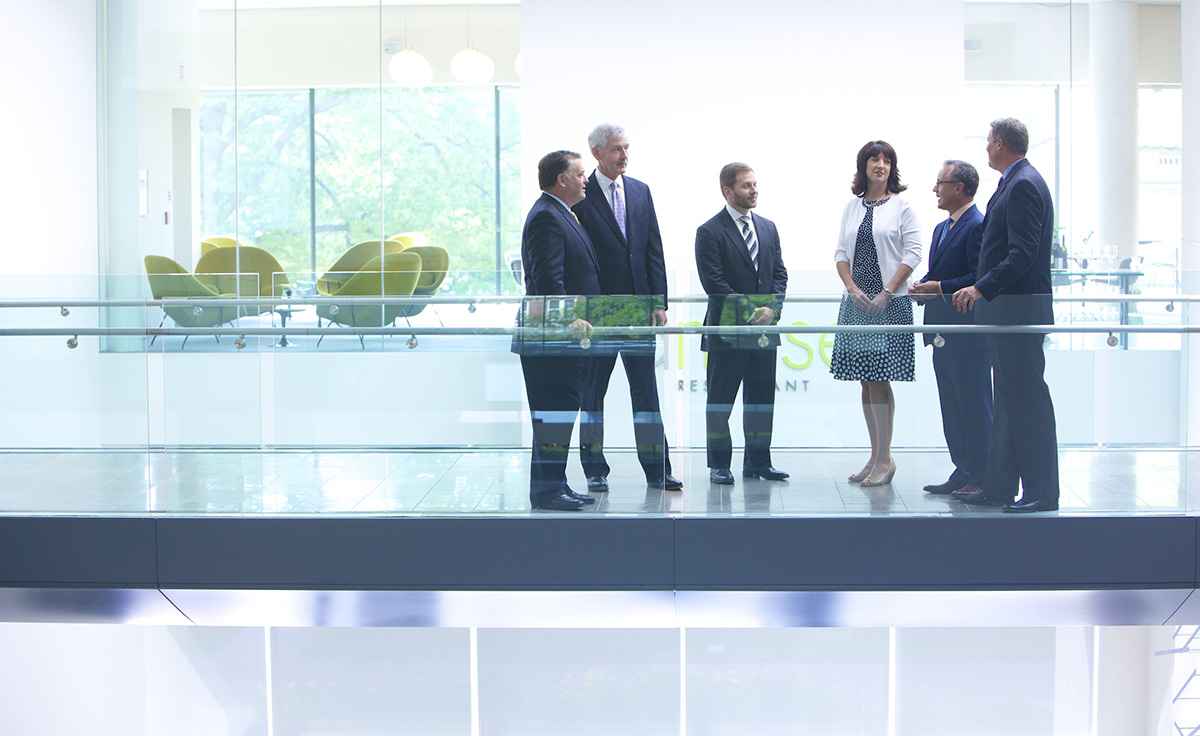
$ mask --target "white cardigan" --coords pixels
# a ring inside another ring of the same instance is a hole
[[[914,209],[906,199],[894,193],[888,201],[874,208],[872,230],[883,282],[885,286],[901,264],[907,265],[915,271],[922,259],[922,239],[919,225]],[[854,197],[844,208],[837,248],[835,252],[835,262],[853,263],[857,233],[867,211],[861,197]],[[908,291],[908,279],[894,293],[905,295]]]

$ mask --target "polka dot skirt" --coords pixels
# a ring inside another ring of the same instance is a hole
[[[915,336],[911,333],[839,333],[835,338],[831,362],[831,372],[836,380],[871,381],[915,381]],[[872,297],[882,292],[884,285],[873,236],[873,209],[890,200],[885,199],[873,202],[862,202],[867,211],[857,233],[851,274],[855,284]],[[913,310],[911,300],[906,296],[892,296],[883,315],[869,315],[858,307],[848,294],[839,306],[838,325],[913,325]]]

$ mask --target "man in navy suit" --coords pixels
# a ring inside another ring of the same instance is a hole
[[[629,144],[623,127],[602,123],[591,132],[588,141],[598,166],[586,183],[586,197],[572,208],[591,239],[599,262],[602,293],[606,295],[641,295],[654,300],[649,314],[654,326],[666,325],[667,287],[662,241],[650,189],[643,183],[626,175]],[[607,491],[610,467],[603,454],[604,427],[603,422],[604,400],[618,353],[622,359],[630,389],[637,453],[649,486],[681,491],[682,483],[672,475],[662,421],[654,363],[654,339],[627,345],[610,353],[600,354],[590,361],[584,389],[580,430],[580,455],[590,491]]]
[[[591,358],[584,358],[578,341],[591,333],[591,326],[586,320],[586,300],[575,297],[600,294],[599,266],[590,239],[569,208],[583,199],[587,179],[579,153],[556,151],[541,158],[538,169],[539,185],[543,192],[528,214],[522,236],[522,261],[525,275],[526,293],[520,319],[520,331],[513,339],[513,351],[520,354],[533,428],[530,492],[531,503],[534,509],[577,510],[596,501],[594,496],[574,493],[566,483],[566,465],[574,422],[580,408],[585,373]]]
[[[766,335],[751,328],[778,323],[787,284],[787,273],[782,260],[779,235],[773,222],[750,212],[757,205],[757,182],[753,169],[744,163],[731,163],[721,169],[720,186],[727,205],[697,230],[695,249],[698,274],[709,301],[704,325],[742,326],[746,335],[703,335],[700,348],[708,353],[706,425],[707,433],[707,457],[711,483],[726,485],[735,483],[730,468],[733,448],[728,421],[740,387],[744,387],[743,395],[745,447],[742,476],[778,481],[790,476],[772,466],[770,454],[775,393],[776,355],[780,335]]]
[[[990,166],[1003,174],[986,210],[976,284],[955,291],[953,302],[962,313],[977,307],[977,323],[997,325],[1053,325],[1051,286],[1051,252],[1054,223],[1053,201],[1045,181],[1025,157],[1028,149],[1029,133],[1020,121],[1008,118],[993,121],[986,143]],[[1021,513],[1058,510],[1059,482],[1055,415],[1045,377],[1044,333],[989,335],[990,352],[994,374],[995,417],[984,489],[962,500],[968,504],[1001,505],[1005,511]],[[1020,502],[1014,502],[1019,486],[1023,491]]]
[[[948,450],[955,469],[945,482],[924,486],[928,493],[969,495],[979,491],[983,485],[993,422],[993,392],[987,336],[982,334],[947,334],[942,336],[944,343],[933,350],[933,364],[938,387],[943,427]],[[924,325],[974,324],[974,313],[960,313],[953,306],[949,296],[960,289],[975,283],[981,245],[983,216],[972,201],[979,185],[978,172],[970,163],[948,159],[940,170],[934,188],[938,207],[951,215],[934,229],[929,259],[929,271],[919,282],[910,286],[909,295],[919,304],[924,304]],[[924,333],[924,345],[934,344],[935,334]]]

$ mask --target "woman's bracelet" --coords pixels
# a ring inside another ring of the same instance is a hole
[[[886,287],[884,287],[882,291],[890,297],[894,297],[894,292],[893,292]]]

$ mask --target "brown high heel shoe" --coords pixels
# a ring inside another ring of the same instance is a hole
[[[876,487],[891,484],[897,468],[894,458],[890,462],[889,472],[879,481],[873,481],[868,478],[861,482],[860,487]]]

